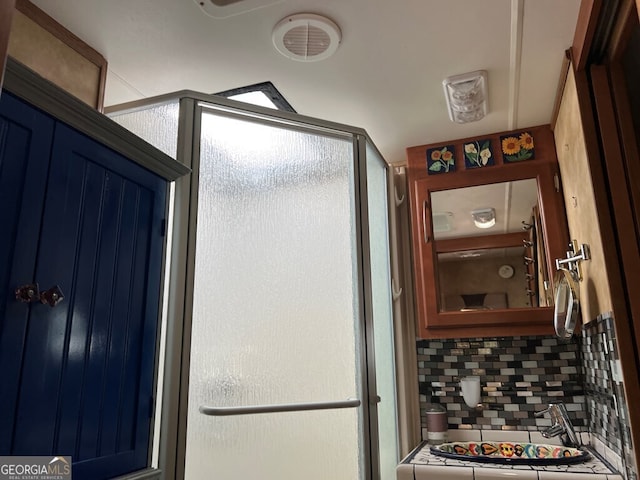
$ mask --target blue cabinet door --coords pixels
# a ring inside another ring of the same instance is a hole
[[[18,286],[34,283],[36,257],[54,126],[54,120],[24,104],[5,92],[0,101],[0,287],[0,366],[2,377],[0,386],[0,455],[11,455],[13,438],[17,434],[15,430],[15,415],[21,379],[21,369],[29,323],[30,304],[16,301],[14,291]]]
[[[40,304],[27,305],[28,331],[25,335],[10,454],[37,455],[72,455],[74,478],[96,480],[109,478],[146,467],[148,462],[161,280],[166,181],[61,123],[56,123],[54,132],[37,244],[33,279],[44,289],[58,285],[66,297],[56,307]]]

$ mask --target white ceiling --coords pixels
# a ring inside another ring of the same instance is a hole
[[[434,224],[434,236],[435,240],[442,239],[512,233],[522,231],[523,222],[530,223],[533,212],[533,208],[538,202],[538,188],[535,178],[516,181],[498,183],[447,190],[437,191],[431,194],[432,211],[434,215],[442,215],[449,229],[437,231]],[[493,208],[495,212],[496,224],[492,228],[482,229],[475,227],[471,213],[473,210]]]
[[[572,42],[580,0],[287,0],[225,18],[211,18],[192,0],[32,0],[35,4],[106,57],[109,64],[105,102],[106,106],[185,89],[211,93],[271,80],[298,113],[364,128],[389,163],[404,162],[406,147],[549,123],[564,52]],[[342,32],[342,44],[332,57],[312,64],[289,60],[276,51],[271,42],[272,29],[283,17],[302,12],[323,14],[338,24]],[[489,114],[478,122],[462,125],[452,123],[448,117],[442,86],[444,77],[481,69],[488,70]]]

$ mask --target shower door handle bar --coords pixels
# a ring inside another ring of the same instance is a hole
[[[268,413],[304,411],[334,409],[353,408],[361,406],[361,400],[351,398],[344,401],[305,403],[278,404],[250,406],[228,407],[223,407],[199,406],[200,413],[211,416],[229,416]]]

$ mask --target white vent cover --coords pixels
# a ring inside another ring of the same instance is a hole
[[[295,14],[281,20],[274,28],[272,36],[274,45],[279,52],[290,59],[307,62],[319,61],[329,57],[337,50],[341,40],[341,33],[339,28],[334,22],[323,16],[312,14]]]

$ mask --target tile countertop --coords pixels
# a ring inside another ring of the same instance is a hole
[[[622,476],[594,455],[591,448],[592,455],[590,459],[582,463],[570,465],[536,466],[482,463],[450,459],[434,455],[430,451],[430,445],[426,442],[422,442],[396,467],[397,480],[488,480],[507,479],[530,480],[623,480]],[[557,439],[542,439],[537,432],[517,431],[519,432],[481,431],[476,430],[463,432],[450,432],[450,441],[498,441],[558,444]]]

